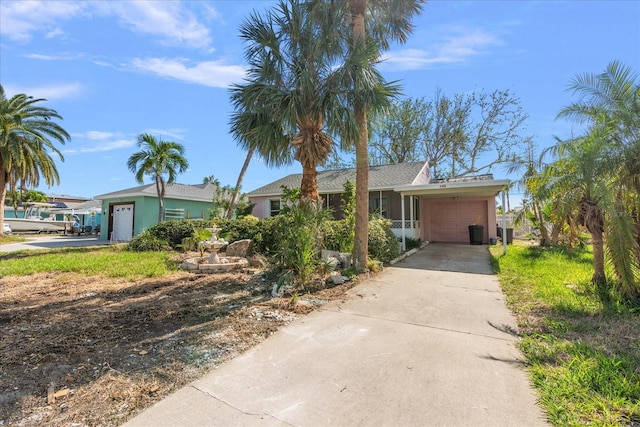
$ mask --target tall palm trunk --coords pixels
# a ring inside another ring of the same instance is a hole
[[[587,196],[580,203],[580,216],[581,221],[591,235],[592,241],[594,259],[593,264],[594,271],[591,281],[596,287],[600,298],[603,303],[608,303],[610,299],[610,294],[606,284],[605,267],[604,240],[604,215],[602,211],[598,206],[597,203]]]
[[[155,177],[155,181],[158,198],[159,205],[158,218],[158,223],[161,223],[163,218],[164,206],[164,202],[163,200],[165,192],[164,185],[160,176],[156,175]]]
[[[590,230],[592,237],[593,248],[594,258],[594,273],[592,277],[592,282],[597,283],[602,283],[606,280],[605,276],[604,259],[604,242],[602,230]]]
[[[543,218],[542,209],[537,202],[533,202],[532,206],[533,206],[534,213],[537,218],[540,225],[540,231],[541,235],[540,240],[540,244],[544,246],[550,243],[550,239],[546,225]]]
[[[300,191],[301,199],[305,199],[311,201],[317,201],[319,197],[317,182],[317,174],[316,165],[311,162],[306,162],[302,164],[303,168],[302,177]]]
[[[3,234],[4,217],[4,209],[6,198],[6,189],[9,175],[4,170],[4,165],[0,161],[0,236],[4,235]]]
[[[367,116],[365,106],[355,101],[354,110],[358,134],[355,144],[356,162],[355,233],[353,259],[355,272],[365,271],[367,265],[368,245],[368,216],[369,206],[368,183],[368,169],[369,165],[368,152],[368,139]],[[349,0],[349,8],[352,18],[352,27],[354,47],[366,37],[365,18],[367,0]]]
[[[239,194],[244,176],[247,170],[255,150],[255,147],[252,146],[249,150],[246,157],[238,177],[238,179],[232,195],[231,200],[227,214],[227,218],[232,219],[238,199]]]

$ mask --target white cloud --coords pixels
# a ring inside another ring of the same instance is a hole
[[[501,45],[502,41],[497,36],[482,29],[453,27],[449,29],[449,34],[443,37],[441,41],[434,43],[432,47],[425,49],[402,49],[384,54],[382,58],[384,65],[397,71],[402,70],[413,70],[429,68],[439,64],[457,64],[467,62],[470,58],[487,52],[490,47]]]
[[[66,60],[72,60],[81,58],[81,55],[77,54],[65,53],[60,53],[56,55],[48,55],[44,54],[31,53],[22,55],[26,58],[32,59],[49,61]]]
[[[104,14],[117,16],[123,26],[134,32],[149,34],[162,38],[165,43],[175,45],[184,45],[196,48],[209,49],[212,40],[208,27],[198,21],[197,17],[180,2],[156,1],[129,1],[125,2],[96,2],[97,12]]]
[[[43,98],[50,101],[76,97],[82,93],[84,89],[81,83],[68,83],[64,84],[28,87],[14,86],[9,84],[4,86],[5,91],[9,97],[19,93],[23,93],[29,96],[33,96],[35,98]]]
[[[89,1],[3,0],[0,4],[0,32],[15,41],[29,42],[35,34],[42,34],[46,38],[62,37],[66,35],[62,25],[63,21],[70,20],[78,17],[113,16],[117,17],[123,26],[134,32],[153,35],[162,39],[164,43],[210,50],[212,40],[209,28],[198,20],[197,16],[186,7],[185,3],[170,1]],[[208,5],[205,13],[208,19],[217,18],[217,11]]]
[[[0,4],[0,33],[8,36],[11,40],[23,42],[30,41],[34,32],[43,32],[47,35],[54,37],[60,35],[62,30],[58,29],[58,22],[72,18],[82,13],[89,3],[81,2],[59,1],[39,1],[3,0]]]
[[[93,140],[103,140],[111,138],[120,138],[123,136],[119,133],[108,132],[100,131],[88,131],[83,133],[74,133],[72,136],[75,138],[81,138]]]
[[[59,28],[56,28],[51,31],[48,32],[45,36],[46,39],[60,38],[66,35],[66,34],[63,30]]]
[[[121,133],[116,133],[97,131],[90,131],[83,133],[75,133],[72,135],[73,141],[72,147],[78,147],[64,150],[64,154],[80,154],[100,152],[105,152],[123,149],[135,146],[136,142],[136,138],[131,138],[123,137]],[[87,144],[86,140],[90,140]]]
[[[224,64],[223,61],[208,61],[197,63],[191,67],[186,59],[144,58],[135,58],[130,64],[135,70],[152,73],[162,77],[174,79],[186,82],[198,84],[211,87],[226,88],[232,83],[240,81],[245,75],[245,69],[241,66]]]
[[[185,133],[185,129],[147,129],[143,132],[153,135],[160,135],[174,139],[183,140],[186,138],[182,135]]]

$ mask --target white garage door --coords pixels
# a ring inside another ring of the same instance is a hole
[[[119,241],[127,241],[131,239],[133,234],[134,204],[125,204],[121,205],[117,205],[113,207],[113,223],[112,240]]]
[[[436,242],[469,243],[469,235],[468,226],[474,224],[482,224],[484,227],[483,243],[488,243],[488,234],[487,201],[477,201],[456,200],[452,201],[430,201],[431,222],[430,226],[431,232],[431,241]]]

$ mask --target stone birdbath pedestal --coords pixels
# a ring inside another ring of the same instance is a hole
[[[216,227],[212,228],[207,228],[205,229],[211,233],[211,237],[209,241],[200,242],[199,245],[204,247],[207,250],[211,252],[211,254],[208,259],[208,263],[213,264],[218,264],[222,262],[218,255],[219,250],[228,245],[228,243],[225,239],[219,238],[217,236],[221,229]]]
[[[248,262],[246,258],[235,256],[229,256],[219,257],[218,252],[230,243],[224,239],[217,236],[221,229],[216,227],[206,228],[211,234],[211,238],[207,241],[203,241],[198,244],[200,250],[206,250],[211,253],[209,257],[199,257],[186,259],[181,263],[180,267],[190,272],[204,274],[217,273],[221,273],[244,268],[248,266]]]

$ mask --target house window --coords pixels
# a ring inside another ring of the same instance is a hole
[[[281,209],[281,200],[279,199],[273,199],[269,200],[269,216],[273,216],[278,215]]]
[[[373,197],[369,199],[369,214],[377,214],[382,217],[387,218],[388,208],[388,202],[386,197],[378,198],[379,197],[373,198]]]

